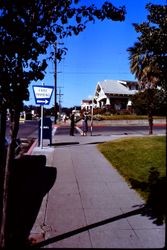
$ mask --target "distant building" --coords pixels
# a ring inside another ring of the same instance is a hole
[[[128,108],[129,104],[131,104],[131,98],[134,94],[138,92],[139,86],[138,82],[134,81],[110,80],[104,80],[102,81],[97,83],[95,91],[94,101],[96,109],[97,108],[102,108],[111,107],[109,108],[117,111]]]
[[[94,97],[91,99],[83,99],[81,102],[81,110],[84,110],[83,109],[88,111],[92,109],[92,101],[93,103],[94,108],[109,108],[113,110],[118,111],[123,109],[127,109],[131,108],[132,105],[131,98],[134,94],[138,92],[139,88],[139,84],[137,81],[121,80],[104,80],[99,82],[98,82],[96,86],[95,93]]]
[[[81,110],[83,110],[90,111],[92,107],[92,100],[88,99],[85,99],[81,101]]]

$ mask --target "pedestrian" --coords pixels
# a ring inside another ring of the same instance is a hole
[[[74,136],[75,122],[75,113],[73,110],[72,113],[70,116],[71,123],[70,126],[70,136]]]
[[[83,136],[85,135],[86,137],[88,130],[88,117],[86,113],[84,113],[83,116],[82,122]]]
[[[66,123],[66,114],[64,114],[63,117],[63,122]]]

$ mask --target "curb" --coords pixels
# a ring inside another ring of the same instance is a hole
[[[38,140],[39,139],[35,139],[34,143],[33,143],[29,149],[25,154],[26,155],[31,155],[34,148],[37,144]]]
[[[24,155],[31,155],[33,151],[33,149],[37,146],[38,142],[38,138],[37,140],[36,138],[34,142],[29,149]],[[52,131],[52,136],[54,136],[54,134],[55,134],[58,127],[59,126],[54,125]]]

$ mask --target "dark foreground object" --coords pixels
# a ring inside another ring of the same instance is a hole
[[[21,247],[27,246],[28,242],[28,237],[38,214],[43,198],[49,191],[52,187],[56,179],[57,173],[57,169],[49,166],[46,167],[46,155],[26,155],[14,161],[13,168],[12,179],[10,191],[9,218],[8,226],[9,230],[8,243],[8,247],[12,247],[16,246],[18,247],[23,246]]]

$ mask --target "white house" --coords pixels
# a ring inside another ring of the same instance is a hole
[[[130,81],[114,80],[105,80],[98,82],[96,86],[94,98],[95,107],[100,108],[104,108],[109,107],[117,111],[123,109],[127,109],[128,106],[131,102],[131,98],[138,90],[139,86],[138,82],[134,81]]]
[[[90,111],[92,108],[92,101],[94,100],[90,99],[85,99],[81,101],[81,110],[83,110],[83,109],[87,111]]]

